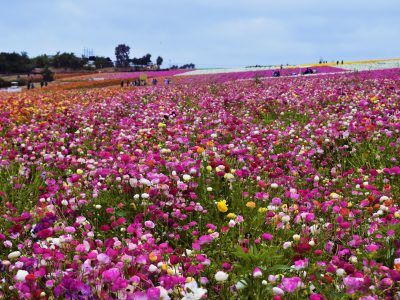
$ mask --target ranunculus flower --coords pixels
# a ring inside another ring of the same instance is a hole
[[[219,282],[226,281],[228,279],[229,275],[226,273],[222,271],[218,271],[215,275],[215,280]]]
[[[102,277],[105,282],[112,282],[114,281],[121,276],[120,270],[117,268],[110,268],[102,273]]]
[[[228,211],[228,206],[226,202],[226,200],[222,200],[218,202],[217,203],[217,208],[220,212],[224,213]]]
[[[302,283],[300,278],[298,277],[293,277],[289,278],[283,278],[281,283],[284,290],[290,293],[294,292],[301,284]]]
[[[18,270],[16,276],[16,280],[21,282],[24,281],[25,281],[26,277],[26,276],[30,273],[24,270]]]

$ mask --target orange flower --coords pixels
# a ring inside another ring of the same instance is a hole
[[[256,203],[252,201],[250,201],[246,203],[246,207],[251,208],[255,208],[256,207]]]
[[[202,154],[200,153],[204,152],[205,149],[203,147],[197,146],[196,149],[197,153]]]

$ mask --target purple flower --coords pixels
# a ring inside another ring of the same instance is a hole
[[[89,286],[81,282],[81,281],[66,277],[64,277],[61,281],[59,285],[54,289],[54,295],[57,297],[64,298],[68,300],[79,300],[96,299]]]

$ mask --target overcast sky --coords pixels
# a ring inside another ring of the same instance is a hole
[[[0,0],[0,27],[2,31],[0,38],[0,52],[26,51],[30,57],[45,53],[53,54],[59,51],[73,52],[78,55],[83,54],[83,48],[93,49],[95,55],[109,56],[114,60],[114,49],[120,42],[131,46],[131,57],[138,57],[151,52],[153,61],[159,55],[163,57],[165,67],[174,64],[194,63],[199,67],[227,67],[295,63],[311,63],[323,58],[327,60],[350,60],[396,58],[400,57],[400,0],[338,0],[334,1],[314,0],[229,0],[79,0]]]

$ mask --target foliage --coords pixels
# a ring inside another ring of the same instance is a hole
[[[163,58],[160,56],[158,56],[156,60],[156,64],[159,66],[161,66],[163,62]]]
[[[130,52],[130,47],[127,45],[123,44],[119,44],[115,49],[116,65],[116,67],[128,67],[129,65],[130,60],[129,56]]]

